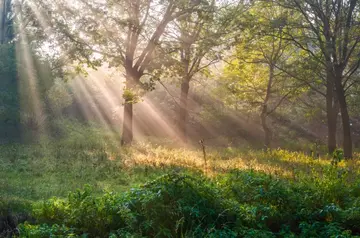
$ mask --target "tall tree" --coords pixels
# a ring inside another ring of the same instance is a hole
[[[27,38],[26,28],[32,28],[32,32],[36,31],[33,23],[34,15],[29,9],[28,1],[22,0],[2,0],[0,3],[0,52],[2,61],[0,64],[0,103],[4,110],[1,111],[0,116],[1,125],[0,134],[5,137],[4,141],[19,140],[21,137],[20,129],[23,125],[21,123],[22,116],[27,112],[31,111],[30,106],[34,99],[34,95],[30,93],[31,90],[28,84],[30,76],[37,69],[27,66],[35,57],[31,52],[30,46],[24,53],[24,45],[29,46],[36,41],[26,40],[25,44],[23,39]],[[39,42],[39,37],[35,40]]]
[[[327,113],[329,132],[329,138],[333,138],[329,142],[329,153],[335,149],[333,144],[335,136],[333,128],[336,129],[335,108],[336,100],[339,104],[342,120],[344,143],[343,141],[344,155],[347,159],[352,157],[352,145],[350,121],[345,92],[348,84],[351,77],[358,68],[360,63],[358,56],[360,52],[358,45],[360,38],[358,33],[359,17],[358,19],[359,5],[357,0],[348,0],[350,1],[336,0],[332,1],[326,0],[285,0],[279,2],[285,7],[293,9],[300,13],[302,17],[302,21],[293,22],[291,26],[297,34],[288,35],[299,47],[307,52],[313,57],[319,61],[326,72],[326,95]]]
[[[201,1],[149,0],[119,1],[108,0],[100,2],[95,0],[77,0],[72,2],[61,0],[56,1],[46,1],[45,7],[50,8],[52,13],[56,20],[54,26],[58,31],[57,35],[62,38],[66,37],[66,42],[63,46],[68,52],[72,52],[78,61],[97,66],[100,60],[107,62],[113,67],[120,67],[125,71],[126,87],[124,94],[124,112],[123,121],[122,144],[128,144],[132,142],[133,138],[133,105],[139,96],[139,90],[144,90],[148,84],[144,83],[145,75],[149,74],[152,69],[151,65],[159,56],[155,54],[159,45],[161,45],[162,37],[169,23],[180,17],[190,13],[198,9],[201,5]],[[81,17],[77,12],[82,12]]]
[[[175,72],[180,79],[180,96],[178,116],[178,131],[180,140],[186,144],[187,140],[186,124],[188,113],[188,98],[190,87],[190,83],[197,74],[205,74],[209,72],[208,68],[221,60],[222,51],[225,46],[223,42],[229,32],[233,19],[228,16],[224,17],[225,13],[230,13],[229,9],[233,10],[234,6],[225,3],[216,5],[215,0],[204,1],[204,7],[200,10],[187,15],[174,21],[174,25],[178,36],[176,40],[177,44],[176,48],[178,53],[174,55],[175,59],[174,66]],[[241,11],[243,6],[239,0],[236,7],[238,10],[237,15]]]
[[[258,109],[260,113],[260,120],[264,133],[264,144],[265,148],[271,148],[271,143],[273,134],[271,126],[268,123],[268,119],[284,101],[298,91],[302,89],[303,84],[296,83],[293,79],[280,70],[286,61],[294,55],[294,49],[289,42],[283,39],[283,38],[288,11],[270,3],[256,2],[249,10],[246,22],[250,22],[239,37],[234,60],[227,66],[223,80],[227,82],[226,88],[239,100],[251,107],[248,110]]]
[[[12,4],[11,0],[0,0],[0,44],[4,44],[7,43],[12,40],[13,36],[13,26],[12,28],[13,23],[12,19],[13,13],[12,8]]]

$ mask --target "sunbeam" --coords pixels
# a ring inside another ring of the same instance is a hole
[[[72,85],[71,85],[74,92],[76,92],[75,95],[76,100],[81,103],[80,104],[81,108],[86,117],[90,121],[94,119],[100,121],[101,125],[105,127],[108,131],[112,131],[112,129],[109,124],[108,114],[104,113],[103,107],[99,104],[99,103],[93,96],[90,91],[90,87],[88,84],[88,79],[87,79],[80,76],[73,80],[73,81]],[[86,103],[86,105],[81,104],[84,100]]]
[[[16,42],[16,49],[17,63],[20,81],[19,87],[20,87],[21,106],[22,116],[22,120],[28,120],[35,121],[37,129],[40,133],[40,135],[45,135],[46,123],[44,111],[43,104],[40,99],[38,88],[38,83],[37,79],[38,75],[38,72],[34,65],[34,60],[31,51],[30,45],[27,38],[27,35],[24,29],[24,24],[22,14],[17,6],[15,10],[19,17],[17,18],[19,22],[17,22],[18,26],[16,29],[19,36],[19,41]]]
[[[166,116],[167,115],[162,115],[162,114],[152,102],[147,98],[145,98],[139,105],[139,110],[140,110],[148,116],[144,117],[139,117],[139,119],[137,122],[139,128],[145,128],[149,127],[149,119],[152,119],[154,124],[150,126],[154,127],[152,128],[156,128],[157,132],[160,134],[164,133],[165,137],[169,137],[173,139],[178,139],[175,125],[170,122],[167,121]],[[145,119],[140,119],[143,118]]]
[[[360,0],[304,0],[265,1],[231,0],[0,0],[0,237],[290,237],[360,237],[360,30]]]

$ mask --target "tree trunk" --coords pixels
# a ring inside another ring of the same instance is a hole
[[[180,102],[178,127],[179,129],[179,134],[181,142],[186,143],[187,143],[187,139],[186,122],[188,112],[187,109],[188,96],[189,88],[189,80],[186,76],[183,81],[181,85],[181,91]]]
[[[268,110],[268,104],[271,94],[271,88],[273,83],[274,77],[274,67],[271,63],[269,66],[269,78],[266,93],[261,113],[261,121],[264,132],[264,145],[266,149],[271,148],[272,131],[271,130],[267,124]]]
[[[335,151],[336,147],[336,138],[337,118],[337,110],[335,110],[334,101],[335,101],[334,92],[334,85],[332,76],[330,72],[327,72],[327,77],[326,98],[326,109],[327,117],[328,137],[328,141],[327,139],[328,147],[328,153],[331,155]]]
[[[134,99],[132,96],[128,95],[124,95],[125,101],[124,105],[123,120],[123,129],[122,134],[121,145],[124,145],[131,144],[133,140],[133,109]],[[132,91],[134,88],[134,84],[139,81],[136,81],[133,77],[129,76],[130,74],[128,71],[126,78],[126,90]]]
[[[0,44],[3,44],[7,42],[5,42],[6,30],[6,20],[7,10],[6,1],[8,0],[0,0],[0,33]]]
[[[264,132],[264,145],[266,149],[271,148],[272,131],[271,130],[268,126],[267,123],[267,105],[264,105],[262,110],[261,117],[261,121]]]
[[[133,102],[131,101],[125,101],[123,119],[123,130],[122,134],[121,145],[124,145],[131,144],[133,139]]]
[[[342,77],[340,72],[336,72],[335,83],[336,90],[340,108],[342,121],[343,131],[343,141],[344,157],[350,159],[348,158],[352,158],[352,141],[351,134],[350,119],[347,106],[345,92],[342,83]]]
[[[331,154],[335,151],[336,147],[336,137],[337,119],[336,115],[334,115],[334,111],[335,112],[334,108],[329,108],[327,111],[328,137],[328,153]]]

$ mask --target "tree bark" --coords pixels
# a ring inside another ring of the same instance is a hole
[[[331,156],[335,150],[337,146],[336,145],[336,139],[337,119],[337,110],[335,110],[335,106],[334,100],[335,102],[334,91],[334,84],[331,72],[327,72],[327,76],[326,95],[326,109],[327,117],[328,137],[328,141],[327,139],[328,147],[328,152]]]
[[[328,108],[327,113],[328,134],[328,153],[331,154],[334,152],[337,146],[336,145],[336,132],[337,124],[336,120],[337,118],[334,112],[335,112],[334,108]]]
[[[181,47],[180,56],[182,65],[183,73],[184,73],[182,78],[181,89],[180,99],[179,112],[178,128],[179,132],[179,139],[181,143],[185,144],[187,143],[187,139],[186,122],[188,110],[187,111],[188,95],[189,90],[191,77],[190,75],[191,71],[190,67],[191,51],[191,45],[193,42],[182,41],[181,43]],[[183,31],[182,30],[181,35],[183,39],[187,39],[188,37],[188,33]]]
[[[122,134],[121,145],[124,145],[131,144],[133,139],[133,102],[131,101],[125,101],[124,109],[123,126],[123,130]]]
[[[261,113],[261,121],[264,132],[264,145],[266,149],[271,148],[271,146],[272,132],[270,128],[267,124],[268,110],[268,104],[271,94],[271,89],[274,78],[274,67],[271,63],[269,66],[269,78],[266,93]]]
[[[267,123],[267,105],[264,105],[262,110],[261,117],[261,121],[264,132],[264,145],[266,149],[271,148],[272,131],[271,130],[268,126]]]
[[[133,110],[134,98],[130,97],[131,96],[126,96],[125,99],[123,115],[123,129],[122,134],[121,145],[127,145],[132,143],[133,139]],[[131,71],[127,69],[126,84],[126,90],[130,90],[131,92],[134,88],[134,86],[137,83],[141,76],[139,74],[139,76],[135,78],[128,75],[131,75]]]
[[[185,77],[181,85],[181,92],[179,110],[179,123],[178,121],[179,133],[181,142],[186,143],[187,143],[187,139],[186,122],[188,112],[187,107],[189,87],[189,79],[186,77]]]
[[[352,141],[351,134],[350,119],[348,111],[345,93],[344,88],[342,84],[342,73],[337,70],[337,72],[335,72],[335,85],[340,108],[342,121],[343,131],[343,141],[344,157],[349,159],[352,158]]]
[[[7,10],[7,6],[6,4],[7,0],[0,0],[0,34],[0,44],[3,44],[7,42],[5,42],[6,36],[6,22]]]

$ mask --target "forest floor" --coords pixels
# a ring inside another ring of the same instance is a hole
[[[33,145],[0,145],[0,215],[19,214],[27,213],[33,218],[34,204],[42,203],[52,198],[67,199],[69,194],[91,186],[92,196],[100,197],[108,191],[123,194],[133,188],[137,188],[149,181],[153,181],[166,174],[184,174],[193,178],[205,179],[205,183],[220,184],[218,189],[231,190],[232,196],[236,193],[232,181],[235,172],[236,179],[253,178],[249,183],[242,181],[240,190],[254,196],[253,201],[244,199],[240,203],[252,204],[252,206],[269,205],[269,209],[281,210],[278,203],[278,199],[284,199],[282,193],[292,190],[296,199],[319,199],[307,208],[307,203],[301,208],[286,208],[295,210],[290,212],[302,214],[303,209],[308,209],[309,219],[306,221],[309,227],[300,226],[302,218],[296,218],[294,228],[289,223],[286,229],[267,224],[257,227],[246,225],[250,230],[240,236],[243,237],[271,237],[288,229],[289,234],[308,236],[307,230],[316,229],[314,237],[321,237],[328,232],[335,230],[331,235],[338,234],[348,237],[360,234],[360,201],[360,159],[338,161],[328,157],[313,158],[300,152],[291,152],[279,149],[269,151],[229,148],[206,148],[206,158],[200,147],[192,149],[171,148],[147,143],[142,143],[122,148],[104,143],[73,143],[67,142],[50,142]],[[262,212],[257,213],[250,219],[265,221],[271,216],[283,223],[282,214],[269,214],[261,218]],[[276,191],[277,195],[269,200],[263,193],[272,190],[272,185]],[[0,218],[0,236],[10,225],[5,225],[5,218]],[[267,232],[265,236],[255,236],[256,229]],[[311,228],[315,221],[322,224],[321,228]],[[231,227],[234,236],[239,236],[240,232]],[[336,218],[336,209],[341,210],[341,218]],[[23,227],[24,233],[37,227]],[[322,217],[321,213],[327,209],[331,210]],[[139,229],[138,234],[151,234]],[[279,180],[285,187],[277,188]],[[334,212],[328,207],[335,205]],[[17,224],[29,219],[18,220]],[[47,218],[46,223],[54,224]],[[170,237],[176,231],[170,231]],[[335,227],[328,228],[329,223]],[[69,226],[74,223],[65,223]],[[259,178],[265,179],[259,182]],[[241,201],[234,198],[233,201]],[[223,183],[225,177],[227,182]],[[320,193],[315,195],[314,191]],[[346,220],[346,225],[342,224]]]
[[[212,177],[235,170],[252,170],[287,179],[295,182],[305,177],[322,177],[324,172],[331,164],[333,160],[327,157],[315,159],[303,153],[286,151],[278,149],[269,152],[231,148],[207,148],[205,160],[201,149],[189,149],[169,148],[148,144],[138,144],[132,147],[111,149],[102,148],[64,147],[60,144],[50,144],[26,146],[22,145],[0,146],[0,170],[1,174],[0,183],[1,198],[7,200],[27,200],[31,202],[50,198],[54,196],[66,197],[69,192],[82,188],[86,185],[90,185],[98,194],[105,190],[118,191],[124,191],[135,185],[144,183],[165,173],[178,172],[202,173],[208,177]],[[348,176],[356,178],[360,172],[360,159],[339,162],[338,167],[348,171]]]

